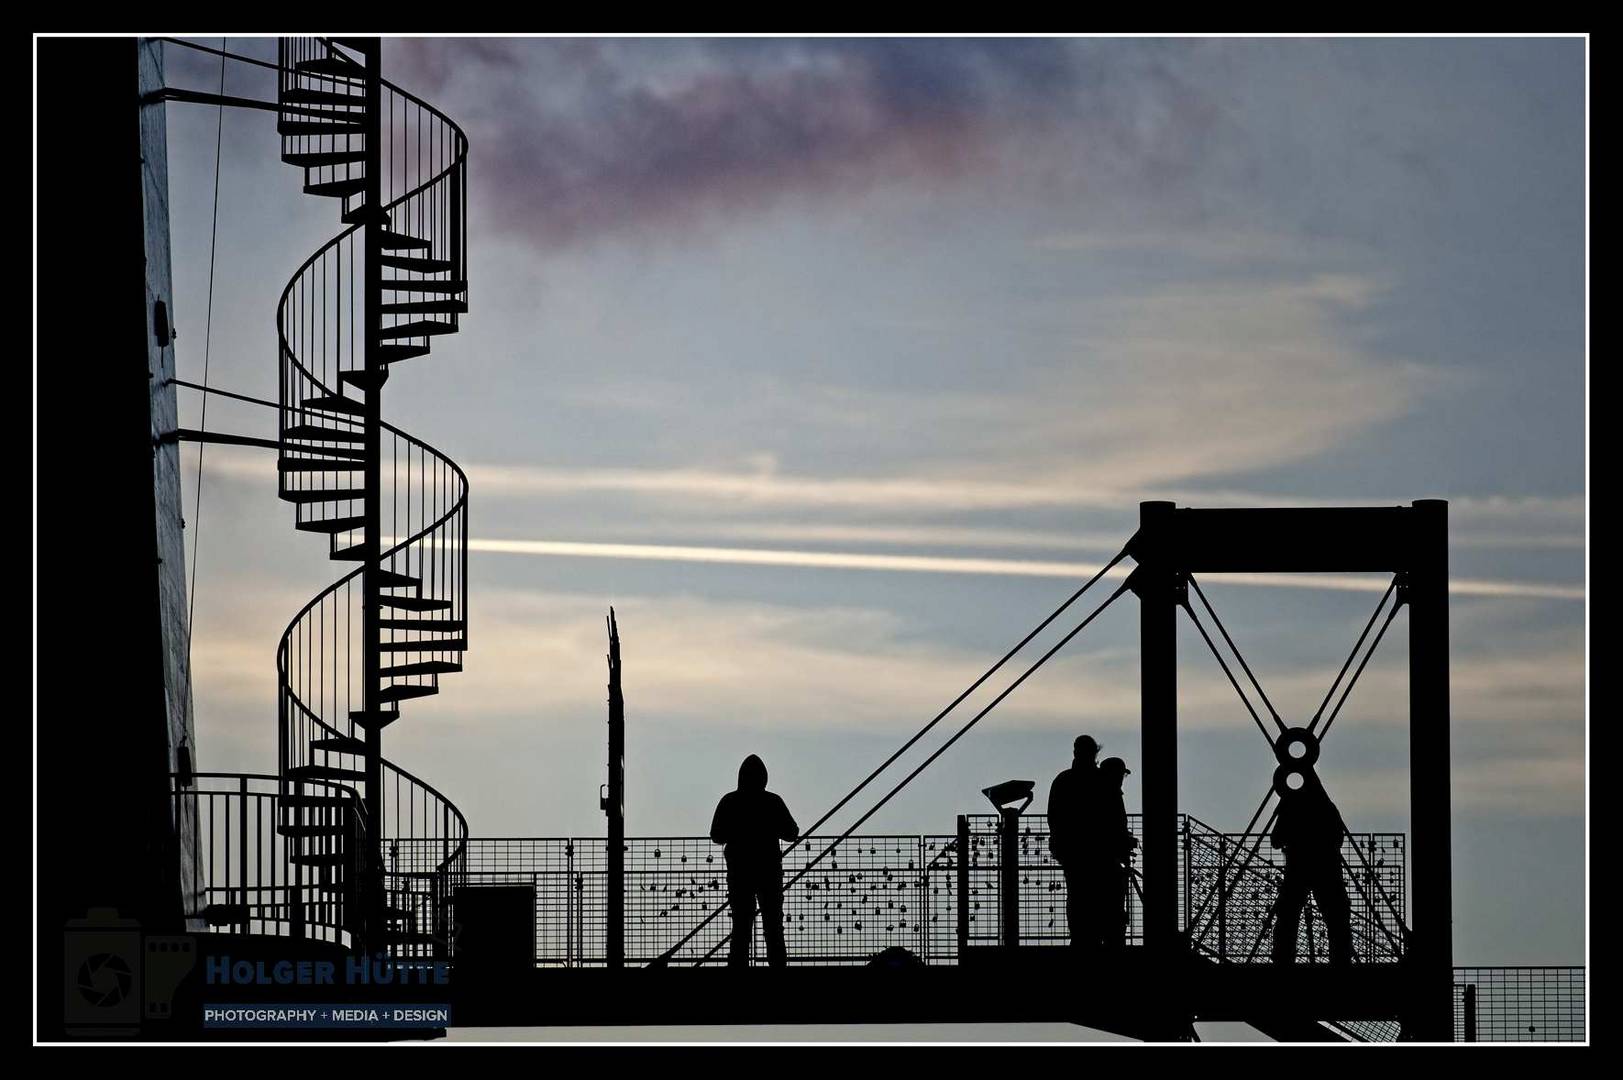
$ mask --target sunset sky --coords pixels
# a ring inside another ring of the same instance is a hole
[[[387,39],[384,75],[457,119],[470,137],[470,309],[460,333],[393,371],[384,416],[462,463],[471,481],[471,645],[466,669],[386,731],[386,753],[451,797],[479,836],[600,835],[605,726],[604,614],[613,603],[624,639],[629,833],[702,834],[745,753],[758,752],[800,823],[809,824],[1122,546],[1145,498],[1199,506],[1387,504],[1450,499],[1456,963],[1582,964],[1586,946],[1586,45],[1580,40],[665,40]],[[343,571],[277,498],[272,452],[208,446],[199,514],[194,502],[198,448],[185,446],[188,543],[200,537],[194,661],[199,768],[275,771],[275,644],[295,611]],[[864,828],[950,833],[955,813],[988,809],[978,789],[1017,776],[1047,785],[1083,731],[1138,768],[1137,612],[1120,603]],[[225,112],[209,384],[248,395],[276,397],[275,301],[296,266],[339,228],[337,202],[302,195],[299,171],[279,163],[274,113]],[[1386,585],[1375,578],[1203,582],[1280,711],[1305,723]],[[1407,829],[1407,623],[1400,616],[1326,743],[1320,771],[1354,831]],[[1269,782],[1274,760],[1192,627],[1181,627],[1182,808],[1218,828],[1241,829]],[[182,378],[202,382],[217,114],[211,107],[168,106],[177,357]],[[209,428],[272,436],[274,413],[215,399]],[[216,90],[218,60],[170,48],[170,85]],[[225,93],[273,98],[271,72],[229,65]],[[232,39],[231,50],[274,59],[275,39]],[[181,390],[183,424],[200,422],[200,394]]]

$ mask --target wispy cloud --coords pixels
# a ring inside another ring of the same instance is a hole
[[[499,554],[675,562],[717,563],[730,565],[900,572],[1042,577],[1084,580],[1099,572],[1102,564],[1039,560],[1000,559],[907,554],[817,551],[662,544],[640,544],[539,540],[476,538],[469,540],[469,551]],[[1388,583],[1375,577],[1353,575],[1248,573],[1222,575],[1223,582],[1251,586],[1382,593]],[[1585,588],[1540,583],[1457,578],[1450,580],[1450,592],[1457,596],[1585,600]],[[1124,578],[1130,568],[1117,567],[1108,576]]]

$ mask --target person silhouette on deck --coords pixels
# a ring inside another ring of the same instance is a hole
[[[733,926],[727,963],[729,967],[748,967],[757,905],[761,913],[769,963],[775,968],[787,965],[782,914],[782,880],[780,840],[792,842],[799,838],[798,827],[782,798],[766,790],[767,770],[762,760],[752,753],[741,763],[737,789],[724,795],[716,808],[710,832],[712,842],[724,845],[728,874],[728,894]]]
[[[1085,885],[1089,895],[1085,913],[1089,945],[1097,944],[1108,951],[1125,947],[1127,925],[1126,902],[1129,879],[1129,862],[1138,842],[1128,825],[1122,789],[1123,778],[1131,772],[1120,757],[1106,758],[1099,766],[1091,817],[1088,823],[1089,878]]]
[[[1270,840],[1271,846],[1285,852],[1285,869],[1280,890],[1272,955],[1275,963],[1291,963],[1295,960],[1300,914],[1311,892],[1326,926],[1331,963],[1350,964],[1352,956],[1350,905],[1342,875],[1342,841],[1347,827],[1316,773],[1305,771],[1303,786],[1282,797]]]
[[[1096,759],[1100,747],[1091,735],[1081,735],[1073,742],[1073,766],[1059,773],[1051,784],[1047,808],[1051,853],[1062,866],[1067,888],[1067,921],[1073,944],[1086,944],[1083,929],[1088,923],[1084,911],[1085,879],[1089,870],[1084,866],[1086,824],[1098,779]]]

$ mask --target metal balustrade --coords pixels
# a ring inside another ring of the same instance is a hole
[[[848,838],[784,894],[785,935],[791,964],[834,965],[865,963],[886,948],[902,946],[929,963],[957,963],[963,949],[995,944],[1002,939],[1001,854],[996,815],[964,815],[967,858],[960,860],[959,834],[857,835]],[[528,885],[535,889],[535,955],[540,966],[596,966],[605,963],[606,848],[602,838],[475,838],[468,840],[458,878],[464,885]],[[1257,837],[1221,833],[1186,817],[1180,861],[1185,887],[1178,906],[1183,919],[1198,916],[1189,938],[1200,954],[1222,963],[1269,962],[1268,913],[1282,873],[1278,854],[1265,845],[1248,861],[1228,854],[1248,851]],[[641,838],[626,840],[626,956],[629,963],[648,963],[664,955],[685,933],[726,900],[726,868],[722,849],[704,837]],[[1019,845],[1019,941],[1031,945],[1063,945],[1069,941],[1064,872],[1051,853],[1045,815],[1022,817]],[[1382,931],[1402,916],[1404,866],[1401,834],[1354,834],[1359,847],[1374,855],[1384,899],[1365,900],[1358,884],[1350,881],[1357,961],[1390,962],[1401,957],[1401,940]],[[706,927],[669,960],[674,965],[698,963],[731,929],[730,919],[724,915]],[[1297,962],[1329,962],[1323,924],[1309,902]],[[401,842],[400,870],[427,871],[439,855],[433,844]],[[831,838],[811,838],[784,858],[786,881],[826,847]],[[1136,878],[1127,895],[1128,945],[1142,943],[1142,894]],[[1217,897],[1217,865],[1229,863],[1227,893]],[[752,961],[764,962],[764,944],[757,919]],[[1129,826],[1138,835],[1140,816],[1129,814]],[[708,963],[725,962],[719,952]]]

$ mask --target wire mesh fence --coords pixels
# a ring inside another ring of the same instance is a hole
[[[784,858],[783,923],[790,964],[861,964],[888,948],[902,947],[931,964],[956,963],[962,950],[1003,941],[1005,876],[998,815],[963,815],[959,834],[862,835],[847,838],[822,855],[834,838],[812,837]],[[467,844],[460,886],[528,885],[534,892],[536,964],[591,967],[605,963],[608,872],[605,841],[600,838],[472,838]],[[1281,856],[1258,837],[1218,833],[1193,818],[1181,817],[1179,917],[1197,950],[1222,962],[1264,962],[1271,959],[1270,928],[1283,870]],[[625,954],[628,964],[647,963],[666,956],[692,929],[728,902],[724,849],[703,837],[629,837],[625,843]],[[1358,834],[1346,842],[1347,890],[1353,906],[1355,960],[1378,962],[1399,958],[1404,897],[1404,848],[1401,834]],[[1052,853],[1046,815],[1021,817],[1017,835],[1019,940],[1022,945],[1062,945],[1070,941],[1065,870]],[[677,964],[725,962],[732,922],[724,909],[668,959]],[[1304,913],[1299,962],[1327,962],[1329,949],[1323,920],[1310,900]],[[402,841],[389,866],[399,875],[433,869],[437,846]],[[1141,886],[1135,871],[1124,897],[1127,945],[1143,942]],[[753,923],[751,956],[757,963],[765,959],[761,918]],[[1129,828],[1141,838],[1141,818],[1129,814]],[[813,869],[794,880],[815,859]]]
[[[1565,967],[1479,967],[1455,968],[1455,993],[1456,1039],[1471,1041],[1563,1042],[1584,1040],[1586,1028],[1585,968],[1569,965]]]
[[[1284,854],[1271,846],[1267,833],[1221,834],[1193,818],[1184,817],[1181,874],[1185,887],[1180,914],[1195,949],[1220,962],[1260,962],[1272,960],[1273,935],[1279,921],[1278,899],[1285,871]],[[1341,854],[1342,884],[1349,901],[1353,962],[1394,962],[1403,956],[1406,852],[1403,833],[1365,833],[1345,836]],[[1329,957],[1329,931],[1316,898],[1310,898],[1301,911],[1296,963],[1322,962]]]

